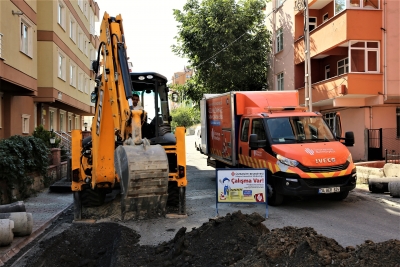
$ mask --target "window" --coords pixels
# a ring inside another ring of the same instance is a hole
[[[283,29],[281,28],[277,30],[276,41],[276,53],[281,51],[282,49],[283,51]]]
[[[335,15],[336,15],[346,9],[346,0],[334,0]]]
[[[283,4],[285,0],[276,0],[276,8],[277,8],[283,5]]]
[[[86,76],[85,78],[84,87],[84,92],[87,94],[89,94],[89,80]]]
[[[317,27],[317,18],[315,17],[309,17],[309,30],[310,32]]]
[[[88,56],[88,41],[85,37],[83,51],[86,56]]]
[[[77,69],[75,64],[74,63],[70,63],[70,85],[76,88],[76,69]]]
[[[77,44],[79,49],[83,52],[84,40],[84,36],[82,31],[80,27],[78,27],[78,37]]]
[[[325,79],[329,79],[331,77],[330,74],[330,65],[326,65],[325,68]]]
[[[84,90],[84,84],[85,80],[84,73],[79,70],[78,79],[78,90],[83,92]]]
[[[59,51],[58,60],[58,77],[64,80],[65,82],[66,78],[66,59],[64,55],[60,52]]]
[[[65,116],[64,112],[60,112],[60,123],[59,127],[60,131],[64,131],[64,114]]]
[[[280,72],[277,76],[277,90],[279,91],[283,91],[284,89],[284,73],[282,72],[281,74]]]
[[[70,115],[68,115],[68,132],[71,132],[72,128],[72,116]]]
[[[76,23],[71,13],[70,24],[70,38],[75,44],[76,42]]]
[[[54,130],[54,111],[50,110],[49,113],[49,124],[50,130]]]
[[[341,137],[342,133],[341,125],[340,116],[338,113],[334,112],[332,112],[324,114],[325,121],[328,125],[329,127],[332,131],[335,137]]]
[[[64,29],[65,29],[65,19],[66,15],[65,15],[66,13],[64,4],[60,1],[58,3],[58,17],[57,21],[60,26]]]
[[[396,122],[397,134],[397,138],[400,138],[400,107],[396,107]]]
[[[266,136],[265,131],[262,120],[260,119],[254,119],[252,122],[252,129],[251,133],[253,134],[257,134],[258,138],[258,140],[266,140]]]
[[[347,73],[349,72],[348,63],[348,58],[344,58],[346,59],[343,59],[339,61],[338,60],[337,67],[337,71],[338,75],[345,74],[343,73]]]
[[[20,40],[20,51],[29,56],[32,57],[33,52],[32,35],[32,28],[30,23],[28,23],[28,20],[23,18],[21,18],[20,23],[20,35],[21,33]]]
[[[89,19],[90,25],[90,34],[95,35],[95,20],[94,15],[92,11],[90,11],[90,15]]]
[[[74,124],[75,128],[73,129],[80,129],[79,124],[79,117],[77,116],[76,115]]]
[[[379,9],[379,0],[349,0],[349,4],[348,8],[352,8],[361,9],[359,8],[368,9]]]
[[[78,5],[83,12],[83,0],[78,0]]]
[[[177,73],[175,73],[175,77],[176,79],[179,78],[179,74]]]
[[[29,123],[30,115],[26,114],[22,114],[22,133],[25,134],[29,134],[30,130],[29,132]]]
[[[323,15],[323,22],[327,21],[329,18],[328,13],[327,13]]]
[[[373,41],[350,41],[349,53],[350,55],[350,72],[375,72],[373,73],[379,72],[379,60],[380,62],[379,53],[379,42]]]
[[[249,119],[244,119],[242,123],[241,133],[240,138],[241,141],[247,142],[248,140],[248,136],[249,126],[250,122]]]

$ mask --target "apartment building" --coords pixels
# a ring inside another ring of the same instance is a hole
[[[300,100],[304,105],[306,96],[305,79],[305,63],[304,24],[305,4],[308,5],[309,14],[308,18],[310,41],[311,90],[309,90],[312,111],[320,111],[336,132],[354,131],[356,144],[349,148],[355,161],[359,161],[381,159],[385,157],[385,151],[400,153],[400,87],[399,78],[400,74],[399,55],[400,51],[398,47],[400,30],[399,23],[400,0],[299,0],[295,1],[274,0],[267,5],[267,25],[273,33],[274,41],[274,53],[271,57],[271,73],[269,80],[270,90],[299,90]],[[340,119],[342,130],[337,126]]]
[[[178,84],[176,85],[182,85],[186,83],[186,81],[190,79],[193,75],[193,70],[188,68],[184,67],[184,69],[180,71],[174,73],[174,74],[172,77],[172,85]]]
[[[0,2],[0,129],[0,138],[7,138],[13,135],[30,135],[38,125],[43,125],[46,129],[68,134],[72,129],[83,129],[83,116],[94,116],[94,107],[90,100],[90,94],[94,85],[94,74],[91,70],[91,60],[94,60],[97,52],[98,42],[95,32],[95,24],[99,19],[99,8],[96,2],[89,0],[20,1],[16,0],[5,0]]]

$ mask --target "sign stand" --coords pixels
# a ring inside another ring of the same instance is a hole
[[[267,192],[267,173],[266,169],[216,169],[216,216],[219,217],[218,207],[218,203],[227,203],[246,204],[250,203],[259,204],[266,204],[266,214],[265,218],[268,218],[268,205],[267,201],[268,197]]]

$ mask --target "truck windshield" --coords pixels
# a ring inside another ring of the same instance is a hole
[[[291,143],[296,142],[300,143],[315,142],[327,142],[335,140],[329,128],[325,122],[322,117],[317,116],[313,117],[309,116],[303,117],[288,117],[272,118],[266,119],[267,130],[273,143]]]

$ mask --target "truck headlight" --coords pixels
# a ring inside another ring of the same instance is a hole
[[[347,159],[348,162],[350,163],[354,162],[352,160],[352,156],[350,153]]]
[[[296,167],[298,165],[298,161],[287,158],[281,155],[277,154],[277,159],[282,163],[289,166]]]

